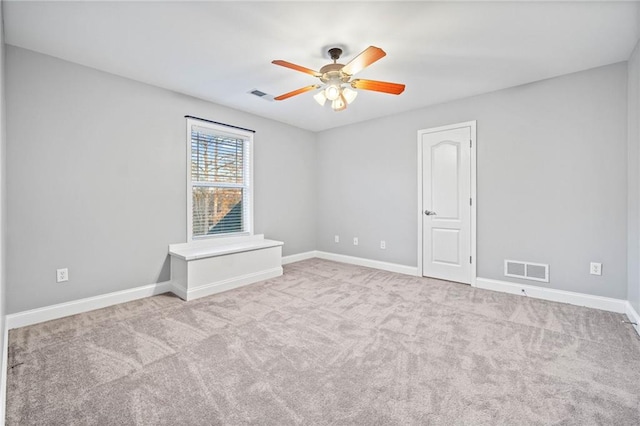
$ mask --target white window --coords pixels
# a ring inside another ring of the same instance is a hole
[[[249,235],[253,233],[252,213],[253,209],[252,184],[252,156],[253,132],[246,130],[212,123],[187,117],[187,206],[188,240],[216,236]]]

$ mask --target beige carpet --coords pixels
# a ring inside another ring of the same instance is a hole
[[[11,331],[9,346],[7,423],[11,425],[349,425],[476,425],[573,424],[640,425],[640,340],[630,326],[622,323],[623,315],[475,289],[464,285],[403,275],[314,259],[286,266],[282,277],[187,303],[167,294]]]

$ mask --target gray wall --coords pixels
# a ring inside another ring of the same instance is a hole
[[[3,9],[4,6],[0,0],[0,347],[3,347],[6,307],[6,252],[5,248],[6,232],[6,129],[5,86],[5,55],[4,32]],[[3,356],[0,362],[0,369],[6,370],[6,360]],[[0,415],[4,414],[3,406],[0,410]],[[0,390],[1,396],[5,390]]]
[[[7,46],[7,267],[7,312],[11,313],[169,280],[168,244],[186,241],[186,148],[184,115],[189,114],[256,130],[255,143],[255,231],[285,242],[284,255],[315,249],[316,200],[315,193],[315,134],[290,126],[11,46]],[[55,269],[69,267],[69,283],[55,283]]]
[[[565,290],[624,299],[627,295],[627,135],[627,63],[620,63],[371,121],[326,131],[318,134],[318,208],[317,245],[320,250],[409,265],[417,265],[417,130],[477,119],[478,249],[478,277],[517,281],[503,276],[503,259],[512,259],[550,264],[550,283],[520,282]],[[588,274],[590,261],[603,262],[603,275],[599,277]],[[378,249],[381,238],[387,241],[387,250]],[[356,247],[350,242],[353,236],[359,236],[360,245]],[[338,245],[333,242],[334,233],[343,238]]]
[[[628,265],[628,299],[636,312],[640,313],[640,190],[640,176],[639,172],[640,160],[640,41],[636,46],[628,62],[628,187],[628,255],[627,259]]]
[[[7,300],[10,313],[168,280],[167,244],[185,240],[185,167],[184,114],[190,114],[256,129],[255,231],[285,241],[285,256],[315,249],[416,266],[417,224],[417,129],[478,119],[478,276],[502,280],[502,261],[507,258],[551,264],[551,283],[536,285],[625,299],[632,280],[627,283],[627,152],[634,147],[627,144],[627,64],[622,63],[315,134],[286,125],[14,47],[7,46]],[[55,284],[55,268],[69,267],[70,282]],[[603,277],[588,275],[589,261],[603,262]],[[360,238],[360,246],[350,244],[354,235]],[[335,233],[341,236],[341,244],[332,243]],[[383,238],[387,243],[387,250],[377,248]]]

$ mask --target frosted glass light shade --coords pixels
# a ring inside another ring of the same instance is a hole
[[[338,98],[332,101],[332,109],[335,111],[341,111],[347,108],[347,103],[345,97],[341,94]]]
[[[320,91],[315,95],[313,96],[317,103],[321,105],[323,107],[327,100],[327,98],[325,95],[324,91]]]
[[[334,101],[339,98],[341,93],[339,85],[331,84],[326,87],[326,88],[324,92],[325,95],[328,100]]]
[[[350,89],[345,87],[342,91],[342,95],[343,95],[347,104],[349,104],[353,102],[358,94],[357,91]]]

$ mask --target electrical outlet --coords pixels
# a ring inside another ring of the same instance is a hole
[[[68,269],[66,268],[62,268],[64,269],[57,269],[56,274],[56,281],[59,283],[68,281],[69,279]]]
[[[381,240],[380,245],[380,249],[386,249],[386,242],[383,240]]]
[[[358,237],[354,237],[353,240],[353,245],[357,246],[359,244]]]
[[[601,263],[591,262],[590,265],[590,274],[594,275],[598,275],[598,276],[602,275],[602,265]]]
[[[339,243],[339,235],[335,235],[334,237],[334,241],[335,243]]]

